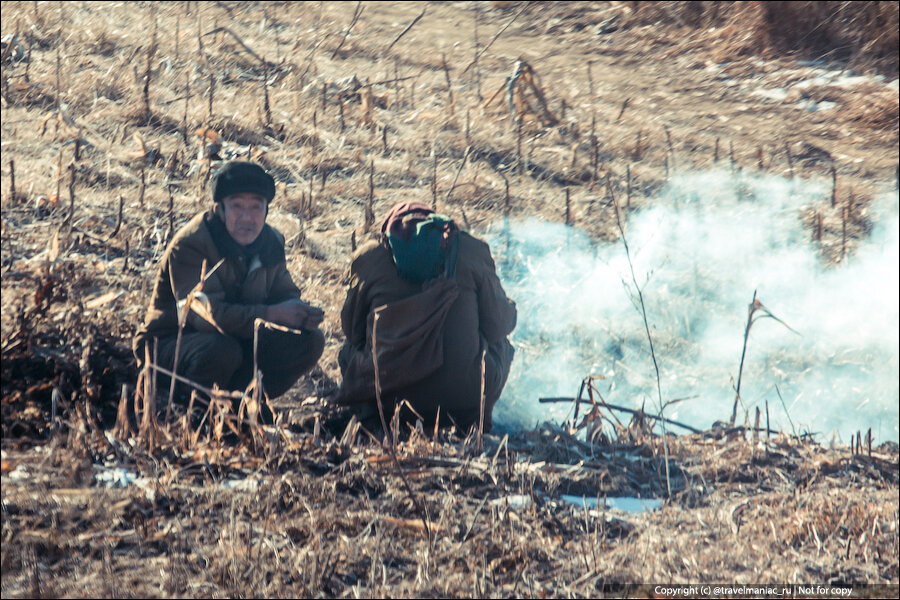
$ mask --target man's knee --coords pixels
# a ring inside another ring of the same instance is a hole
[[[260,339],[259,346],[259,358],[260,368],[265,372],[284,372],[295,373],[299,376],[312,368],[317,362],[323,353],[325,345],[324,335],[320,330],[303,331],[300,335],[294,333],[274,332],[278,335],[270,335]]]
[[[298,370],[302,373],[307,371],[313,367],[318,361],[324,351],[325,345],[325,340],[324,335],[320,330],[316,329],[315,330],[305,331],[300,335],[292,335],[291,342],[285,350],[285,354],[279,357],[281,364],[290,365],[293,370]]]
[[[276,339],[269,338],[269,344],[265,343],[261,340],[259,351],[260,359],[260,368],[263,372],[266,390],[270,397],[277,397],[287,391],[302,375],[310,370],[317,362],[324,350],[325,342],[324,335],[320,330],[304,331],[301,335],[280,333]]]
[[[158,365],[204,387],[212,387],[214,384],[224,388],[242,363],[244,353],[240,344],[236,339],[224,334],[191,332],[184,334],[182,338],[177,363],[175,359],[177,336],[170,336],[160,339],[156,348]],[[179,384],[178,394],[188,395],[191,389],[185,384]],[[161,385],[168,386],[170,380],[161,373],[159,379]]]
[[[183,365],[183,372],[185,376],[210,385],[214,383],[220,386],[225,386],[240,367],[244,359],[244,352],[238,340],[230,336],[218,333],[195,333],[182,339],[182,348],[180,361]]]
[[[309,334],[308,348],[309,348],[308,352],[313,364],[315,364],[324,352],[325,344],[325,337],[323,332],[317,329],[305,333]]]

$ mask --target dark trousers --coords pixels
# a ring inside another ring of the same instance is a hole
[[[184,332],[182,338],[176,373],[210,389],[214,384],[223,389],[243,391],[253,378],[253,342],[218,333]],[[305,373],[314,367],[325,348],[324,334],[320,330],[305,331],[299,334],[261,328],[259,332],[257,366],[262,371],[264,389],[271,399],[283,394]],[[163,368],[171,369],[174,361],[176,342],[176,335],[158,340],[158,362]],[[159,382],[168,385],[168,378],[160,376]]]
[[[491,431],[493,424],[492,415],[494,406],[498,400],[507,381],[515,354],[515,350],[509,340],[505,338],[487,346],[485,356],[484,391],[485,401],[484,432]],[[439,427],[456,425],[463,434],[471,427],[478,424],[480,415],[480,396],[469,399],[475,401],[462,406],[441,406]],[[362,425],[374,433],[381,430],[380,417],[377,412],[376,401],[353,405],[358,417]],[[436,405],[426,399],[410,403],[423,419],[426,430],[432,429],[439,413]],[[386,420],[390,421],[397,406],[405,396],[403,392],[385,393],[382,400]],[[340,366],[345,370],[349,351],[345,345],[338,358]],[[408,423],[414,423],[416,418],[409,410],[402,410],[401,419]],[[480,378],[477,383],[480,389]]]

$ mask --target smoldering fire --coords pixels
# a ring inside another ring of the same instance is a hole
[[[847,441],[854,432],[872,427],[875,440],[898,439],[898,195],[895,190],[878,195],[868,208],[873,230],[844,261],[835,265],[823,260],[801,218],[801,211],[828,198],[829,183],[762,175],[708,172],[676,176],[651,207],[631,214],[626,227],[637,279],[642,289],[661,374],[663,399],[691,398],[669,408],[666,415],[703,427],[730,417],[749,304],[756,290],[759,300],[800,335],[769,319],[759,321],[751,331],[741,384],[742,411],[768,405],[773,428],[815,431]],[[564,417],[568,407],[537,405],[538,396],[574,395],[586,374],[602,374],[601,389],[609,401],[656,409],[656,383],[643,323],[622,243],[592,243],[582,232],[559,224],[530,221],[495,226],[491,236],[504,285],[520,308],[519,326],[513,337],[518,356],[503,397],[495,412],[497,421],[508,426]]]

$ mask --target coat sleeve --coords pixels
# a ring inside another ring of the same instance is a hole
[[[275,304],[289,300],[301,298],[301,292],[298,286],[294,282],[287,268],[286,261],[276,266],[272,284],[266,304]]]
[[[256,318],[264,318],[267,306],[263,304],[243,304],[227,302],[225,291],[218,273],[213,273],[206,281],[202,289],[208,299],[214,325],[191,309],[187,322],[193,329],[203,332],[213,332],[218,331],[243,339],[250,339],[253,335],[253,326]],[[176,303],[180,306],[200,280],[204,255],[199,251],[189,245],[175,246],[169,258],[169,276]],[[207,264],[207,270],[213,269],[214,264]]]
[[[508,298],[496,272],[496,268],[487,244],[479,243],[478,251],[475,258],[474,272],[477,289],[479,316],[479,327],[487,342],[492,344],[506,338],[515,328],[517,321],[517,311],[515,302]]]
[[[272,272],[272,281],[269,288],[266,300],[266,304],[275,304],[289,300],[296,300],[301,299],[301,291],[292,278],[287,268],[287,263],[285,258],[270,268]],[[275,229],[271,229],[275,239],[282,249],[282,255],[285,242],[283,235]]]
[[[364,350],[366,343],[366,325],[369,309],[366,297],[364,279],[360,276],[358,263],[355,259],[350,266],[348,289],[341,313],[341,326],[347,345],[356,350]]]

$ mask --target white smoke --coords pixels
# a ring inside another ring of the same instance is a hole
[[[638,281],[642,288],[662,382],[663,401],[697,396],[666,408],[666,416],[702,428],[731,417],[749,303],[754,295],[774,314],[798,333],[771,319],[760,319],[751,328],[743,370],[738,421],[759,406],[765,426],[765,402],[774,429],[820,432],[826,442],[835,431],[844,443],[858,430],[872,429],[875,440],[898,440],[898,193],[881,194],[869,207],[874,230],[840,266],[823,262],[801,221],[801,208],[821,204],[830,192],[830,184],[768,176],[711,172],[675,177],[652,207],[629,215],[626,233]],[[656,380],[643,323],[622,242],[594,244],[578,231],[559,224],[531,221],[500,226],[488,235],[504,286],[519,308],[519,324],[512,337],[517,353],[506,389],[494,412],[500,426],[531,425],[547,419],[562,420],[570,405],[538,405],[538,397],[575,395],[586,375],[604,375],[597,385],[608,402],[657,411]]]

